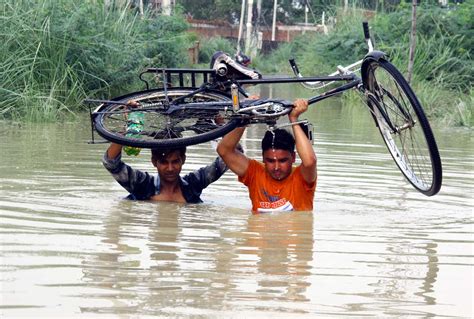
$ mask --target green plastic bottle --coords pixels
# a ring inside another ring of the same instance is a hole
[[[140,138],[140,133],[143,129],[144,123],[144,112],[131,112],[128,116],[127,122],[127,126],[126,135],[128,137]],[[140,154],[141,148],[129,146],[125,146],[124,151],[127,155],[132,156],[136,156]]]

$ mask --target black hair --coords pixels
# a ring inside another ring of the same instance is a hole
[[[151,158],[152,162],[157,162],[155,161],[161,162],[170,154],[174,152],[179,152],[179,156],[184,160],[186,151],[186,147],[180,147],[182,148],[162,149],[153,149],[151,150],[152,156]]]
[[[286,130],[282,129],[277,129],[275,130],[266,132],[262,140],[261,147],[263,152],[271,148],[285,150],[293,153],[295,149],[295,140],[292,134]]]

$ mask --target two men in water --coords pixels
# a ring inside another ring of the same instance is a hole
[[[263,164],[245,156],[238,146],[240,139],[245,131],[245,127],[238,127],[224,137],[219,144],[217,150],[220,156],[207,166],[181,177],[180,173],[185,160],[185,148],[165,151],[153,150],[151,161],[159,173],[154,176],[142,171],[131,168],[121,160],[122,145],[112,143],[103,158],[103,164],[111,173],[114,178],[130,193],[129,198],[134,199],[166,201],[185,203],[197,203],[201,202],[200,196],[204,188],[221,177],[228,167],[238,176],[239,180],[247,186],[252,203],[252,211],[257,212],[262,212],[286,210],[312,210],[317,175],[316,170],[316,156],[310,142],[301,127],[296,123],[300,114],[307,110],[308,104],[306,100],[299,99],[294,102],[294,108],[288,116],[291,123],[294,137],[288,132],[282,129],[267,132],[262,141],[262,150]],[[296,157],[295,146],[302,163],[294,169],[293,167]]]

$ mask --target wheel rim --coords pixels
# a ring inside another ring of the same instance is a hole
[[[392,75],[382,67],[377,67],[372,70],[374,74],[372,91],[375,96],[375,100],[379,107],[373,108],[382,136],[393,158],[402,172],[412,184],[422,192],[429,192],[433,185],[433,164],[431,158],[430,149],[418,116],[410,101],[410,99]]]
[[[97,127],[99,133],[109,140],[127,145],[131,145],[140,147],[153,148],[162,146],[171,147],[194,144],[208,140],[210,140],[199,135],[210,131],[220,129],[228,123],[226,116],[224,111],[217,111],[211,116],[209,110],[205,111],[193,110],[179,111],[170,116],[165,113],[167,108],[165,100],[165,94],[164,91],[144,92],[143,93],[116,99],[118,101],[125,101],[131,99],[144,104],[156,103],[154,112],[145,111],[141,112],[144,116],[144,123],[141,133],[132,136],[126,134],[128,108],[121,105],[117,105],[108,109],[107,114],[101,114],[100,122],[101,126]],[[186,98],[185,102],[199,102],[220,101],[229,100],[229,98],[221,94],[217,94],[212,92],[194,94],[191,98]],[[190,90],[171,90],[167,91],[168,103],[191,92]],[[216,123],[216,118],[219,118],[220,123]]]

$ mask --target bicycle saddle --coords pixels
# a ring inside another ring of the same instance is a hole
[[[249,68],[239,63],[233,59],[226,52],[218,51],[214,53],[211,59],[210,67],[215,70],[218,77],[221,77],[233,79],[259,79],[263,76],[257,71],[251,68]]]

